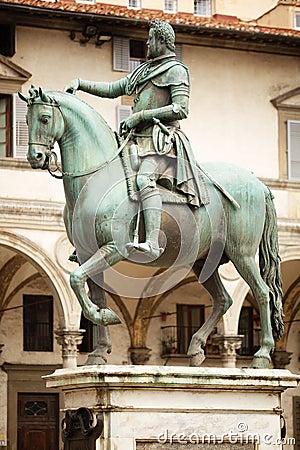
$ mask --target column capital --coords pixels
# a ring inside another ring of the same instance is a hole
[[[142,365],[144,364],[150,359],[151,349],[144,347],[138,348],[133,347],[129,348],[130,357],[131,357],[132,364],[137,365]]]
[[[62,346],[62,350],[63,366],[65,368],[72,368],[77,367],[78,346],[81,344],[85,330],[79,329],[70,329],[60,328],[54,331],[56,339],[58,344]]]
[[[236,367],[236,351],[241,348],[243,337],[243,335],[214,335],[213,339],[219,346],[222,359],[224,367],[228,367],[232,368]]]
[[[272,356],[272,361],[275,369],[285,369],[288,364],[289,364],[293,353],[285,350],[281,350],[275,349],[275,350]]]

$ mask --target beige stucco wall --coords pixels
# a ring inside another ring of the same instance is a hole
[[[259,25],[275,27],[284,28],[294,28],[294,24],[293,22],[294,18],[294,14],[295,8],[287,5],[278,5],[277,8],[273,9],[268,13],[262,16],[258,21]]]
[[[219,14],[231,15],[236,16],[244,20],[254,19],[258,17],[263,13],[268,10],[276,4],[278,0],[253,0],[249,1],[241,0],[215,0],[215,12]]]

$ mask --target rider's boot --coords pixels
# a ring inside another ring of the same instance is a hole
[[[130,247],[140,251],[153,258],[157,258],[163,253],[164,249],[159,247],[159,236],[161,221],[162,200],[158,188],[147,187],[140,192],[143,213],[145,225],[145,230],[146,238],[145,242],[134,244],[130,244],[126,247],[129,248]]]

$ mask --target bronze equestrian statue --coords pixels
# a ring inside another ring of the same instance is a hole
[[[233,302],[219,277],[218,267],[230,260],[251,289],[259,307],[262,331],[260,347],[254,356],[252,367],[264,368],[269,366],[271,353],[274,348],[274,338],[279,339],[283,333],[282,290],[276,212],[270,190],[248,171],[226,163],[205,163],[200,169],[194,160],[188,141],[179,128],[178,121],[188,115],[189,79],[187,68],[173,56],[174,35],[170,26],[156,21],[151,24],[148,43],[150,60],[127,77],[115,83],[92,83],[79,80],[73,81],[67,90],[82,89],[97,95],[112,97],[135,92],[134,114],[121,124],[121,131],[127,132],[121,144],[105,121],[94,109],[71,93],[30,88],[29,97],[19,94],[28,105],[27,120],[29,132],[28,160],[33,168],[51,171],[50,162],[57,160],[53,149],[55,141],[59,144],[62,163],[61,172],[66,198],[64,219],[69,240],[75,247],[81,265],[70,274],[70,282],[86,317],[104,329],[109,325],[119,323],[119,317],[103,303],[95,302],[102,291],[101,282],[97,279],[107,269],[122,260],[140,261],[131,253],[146,257],[140,262],[159,268],[186,266],[191,268],[212,297],[212,312],[202,327],[193,335],[188,352],[192,365],[199,365],[204,359],[203,348],[209,335]],[[141,244],[135,240],[135,232],[143,232],[142,222],[138,220],[140,207],[136,190],[134,168],[137,172],[136,181],[145,213],[145,239]],[[85,290],[85,282],[92,286],[90,299]],[[254,258],[259,249],[259,268]],[[162,246],[159,232],[159,228],[165,240]]]
[[[207,198],[201,185],[202,178],[196,172],[196,162],[188,139],[180,129],[179,121],[187,117],[189,109],[190,81],[188,68],[181,62],[176,59],[175,50],[175,34],[173,28],[166,22],[156,19],[150,23],[149,37],[147,42],[148,50],[147,56],[148,61],[136,68],[132,74],[118,81],[109,83],[88,81],[78,78],[72,81],[65,91],[73,93],[79,90],[101,97],[110,98],[134,94],[133,114],[120,124],[120,135],[131,133],[127,144],[133,157],[137,162],[137,172],[136,183],[139,190],[146,230],[146,242],[134,244],[128,243],[127,248],[133,248],[145,252],[151,256],[157,257],[162,253],[163,249],[159,247],[159,233],[161,222],[162,199],[156,183],[159,177],[161,182],[172,184],[176,179],[176,188],[188,197],[188,203],[195,207],[199,207],[202,201],[207,204]]]

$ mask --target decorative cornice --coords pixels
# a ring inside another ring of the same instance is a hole
[[[64,205],[60,203],[48,202],[41,202],[29,200],[13,199],[0,199],[0,226],[7,227],[15,227],[20,226],[28,228],[41,229],[41,223],[42,225],[42,229],[55,229],[60,231],[64,231],[63,214],[63,209]]]
[[[300,180],[298,181],[283,180],[277,179],[265,178],[259,177],[259,179],[271,189],[281,190],[290,191],[299,191],[300,193]]]

